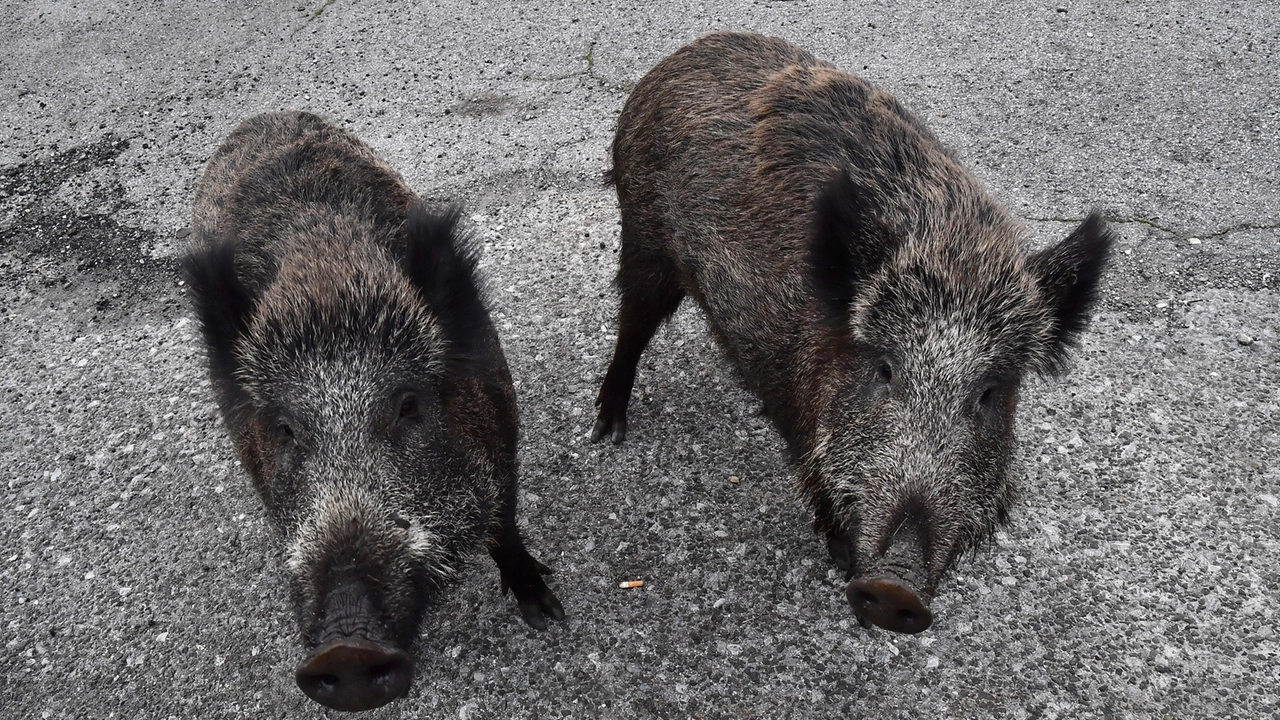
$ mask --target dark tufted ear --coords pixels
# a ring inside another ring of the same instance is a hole
[[[472,240],[457,227],[461,209],[455,207],[441,212],[431,212],[418,203],[410,211],[403,226],[406,245],[403,269],[441,325],[449,345],[448,354],[452,360],[466,362],[484,351],[486,328],[489,324],[488,313],[476,279],[477,254]]]
[[[1075,345],[1079,334],[1088,324],[1090,312],[1097,299],[1099,281],[1107,263],[1110,250],[1114,242],[1114,235],[1098,213],[1094,212],[1063,241],[1032,256],[1029,261],[1029,270],[1036,276],[1055,323],[1052,334],[1047,371],[1056,373],[1063,369],[1070,349]]]
[[[210,368],[215,380],[225,387],[232,383],[237,364],[234,349],[236,341],[246,331],[255,300],[235,272],[235,243],[227,240],[218,240],[188,254],[181,261],[181,268],[189,286],[197,319],[200,323],[209,354]]]
[[[869,202],[866,190],[857,186],[846,169],[842,170],[820,190],[815,202],[815,218],[808,257],[811,286],[826,314],[826,318],[833,326],[842,327],[846,324],[849,308],[859,288],[888,258],[896,246],[896,242]]]

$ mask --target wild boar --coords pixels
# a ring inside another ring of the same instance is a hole
[[[313,700],[339,710],[364,710],[382,705],[406,693],[413,675],[412,648],[424,613],[455,579],[470,553],[483,544],[499,567],[502,591],[512,590],[526,623],[541,630],[564,613],[541,575],[551,572],[528,553],[516,523],[518,415],[509,369],[477,284],[475,251],[458,227],[458,211],[430,212],[397,174],[355,136],[315,115],[298,111],[253,116],[233,131],[211,159],[194,195],[192,250],[182,263],[207,348],[211,379],[230,438],[283,542],[285,566],[307,653],[295,672],[297,685]]]
[[[599,393],[593,440],[623,441],[638,359],[658,326],[689,294],[704,311],[714,338],[783,438],[834,561],[848,572],[847,598],[860,621],[900,632],[920,632],[932,624],[930,601],[950,564],[1004,522],[1015,493],[1010,471],[1016,402],[1024,375],[1061,373],[1078,334],[1086,327],[1113,236],[1098,215],[1091,215],[1065,239],[1043,251],[1027,254],[1025,231],[925,127],[889,94],[777,38],[723,32],[695,41],[661,62],[640,81],[624,106],[614,138],[612,171],[621,213],[620,318],[615,352]]]

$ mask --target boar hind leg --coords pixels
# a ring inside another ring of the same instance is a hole
[[[684,296],[675,267],[666,256],[637,249],[637,243],[627,241],[627,224],[624,220],[620,266],[617,278],[621,299],[618,336],[614,354],[598,395],[597,404],[600,408],[590,439],[594,443],[611,432],[613,444],[622,443],[627,431],[627,410],[640,356],[661,323],[675,312]]]
[[[565,616],[562,606],[541,576],[551,574],[551,570],[533,557],[525,546],[516,523],[516,489],[514,483],[510,487],[501,514],[497,540],[489,546],[491,556],[499,568],[503,594],[510,590],[515,596],[521,615],[527,624],[539,630],[547,629],[547,617],[561,621]]]

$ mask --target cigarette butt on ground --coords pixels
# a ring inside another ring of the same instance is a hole
[[[643,580],[630,580],[619,583],[619,587],[622,589],[626,589],[637,588],[641,587],[645,584]]]

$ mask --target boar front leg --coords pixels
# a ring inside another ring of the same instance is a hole
[[[544,630],[548,627],[547,618],[563,621],[565,614],[559,601],[545,583],[542,576],[552,574],[551,569],[539,562],[529,553],[520,534],[516,521],[516,486],[514,482],[509,485],[500,515],[500,521],[496,541],[490,545],[490,553],[500,572],[503,595],[510,591],[514,594],[521,614],[527,624],[539,630]]]
[[[815,514],[813,524],[814,531],[824,537],[832,560],[840,570],[845,571],[845,581],[851,579],[855,571],[853,559],[853,541],[850,533],[837,522],[833,504],[822,492],[817,492],[814,501]]]

